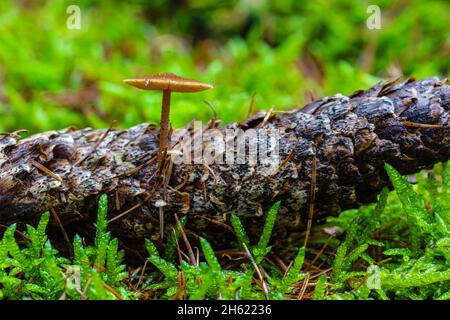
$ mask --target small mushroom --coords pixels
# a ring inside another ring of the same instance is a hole
[[[159,161],[161,161],[168,142],[169,121],[171,92],[197,92],[207,90],[213,88],[212,85],[204,83],[198,81],[177,76],[170,73],[166,73],[164,74],[157,74],[147,78],[129,79],[124,80],[124,82],[139,89],[148,90],[162,90],[163,92],[162,109],[160,127]]]

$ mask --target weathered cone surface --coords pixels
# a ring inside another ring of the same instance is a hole
[[[264,221],[263,213],[278,199],[282,202],[272,242],[283,241],[303,230],[307,218],[314,161],[316,179],[314,216],[315,220],[376,200],[379,191],[389,183],[383,168],[384,161],[390,163],[403,174],[410,174],[450,158],[450,126],[449,122],[450,90],[446,79],[430,78],[418,81],[411,79],[405,81],[383,82],[365,91],[358,91],[349,96],[335,95],[311,103],[301,109],[269,116],[261,114],[241,124],[232,123],[218,129],[240,128],[279,129],[283,131],[280,142],[280,154],[285,162],[273,176],[269,177],[265,165],[251,164],[173,165],[172,172],[165,194],[160,186],[151,194],[156,178],[157,161],[149,162],[158,153],[157,130],[144,123],[126,130],[69,129],[40,133],[21,140],[13,134],[0,137],[0,224],[36,223],[42,213],[54,208],[65,226],[82,225],[87,231],[95,219],[98,197],[103,193],[109,194],[110,219],[135,206],[137,207],[110,225],[114,234],[124,242],[145,237],[159,239],[160,209],[154,204],[168,203],[163,209],[166,234],[172,230],[175,212],[180,216],[188,214],[187,230],[192,234],[203,235],[216,244],[227,245],[234,234],[219,224],[226,222],[231,212],[239,214],[251,235],[257,235]]]

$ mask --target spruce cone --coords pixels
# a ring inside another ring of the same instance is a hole
[[[429,78],[419,81],[412,79],[381,83],[365,91],[358,91],[349,96],[336,95],[313,102],[301,109],[274,115],[262,114],[247,120],[244,124],[232,123],[218,129],[281,129],[280,148],[281,166],[268,176],[266,165],[236,164],[187,165],[174,163],[165,193],[162,185],[155,187],[157,162],[151,160],[158,152],[157,131],[144,124],[125,130],[68,129],[37,134],[22,140],[12,134],[0,138],[0,223],[36,223],[42,213],[54,208],[67,228],[92,230],[99,194],[109,194],[110,217],[129,211],[110,225],[114,235],[123,240],[147,238],[159,239],[160,214],[164,215],[165,233],[171,232],[175,212],[179,215],[188,214],[187,230],[206,237],[217,244],[227,245],[232,233],[223,226],[232,211],[237,213],[252,236],[257,236],[264,221],[264,213],[277,199],[282,201],[272,241],[282,243],[290,237],[293,242],[297,238],[298,232],[304,230],[312,190],[311,181],[315,178],[315,195],[314,216],[315,220],[374,201],[381,189],[390,183],[382,165],[387,161],[403,174],[410,174],[450,158],[450,126],[449,122],[450,90],[446,79]]]

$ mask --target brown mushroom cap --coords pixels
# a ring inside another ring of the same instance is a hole
[[[124,80],[124,82],[132,86],[145,90],[168,90],[174,92],[197,92],[207,90],[213,88],[213,86],[209,84],[203,83],[198,81],[177,76],[171,73],[166,73],[164,74],[157,74],[147,78],[129,79]]]

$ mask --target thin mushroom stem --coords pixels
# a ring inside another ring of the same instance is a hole
[[[168,143],[169,125],[170,103],[171,95],[171,91],[169,90],[163,90],[162,111],[161,115],[160,132],[159,155],[158,157],[160,161],[162,161],[164,152],[166,148]]]

